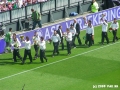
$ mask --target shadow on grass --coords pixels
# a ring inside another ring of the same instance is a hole
[[[0,60],[12,60],[12,58],[0,58]]]

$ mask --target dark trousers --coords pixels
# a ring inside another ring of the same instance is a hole
[[[107,32],[102,32],[102,45],[104,42],[104,37],[106,40],[108,45],[109,41],[108,37]]]
[[[33,21],[33,28],[31,29],[35,29],[36,25],[39,24],[37,25],[41,28],[42,27],[41,20],[37,21]]]
[[[47,63],[47,60],[45,53],[45,50],[41,50],[40,48],[40,59],[42,63],[44,62],[43,59],[45,59]]]
[[[64,46],[63,37],[61,37],[61,42],[62,50],[64,50]]]
[[[89,46],[88,44],[89,48],[92,44],[92,34],[85,34],[87,35],[87,39],[86,39],[85,43],[86,45],[88,41],[89,42]]]
[[[58,48],[59,44],[59,42],[53,42],[54,49],[53,52],[53,56],[55,53],[59,54]]]
[[[92,44],[94,44],[94,37],[92,37]]]
[[[75,47],[76,47],[75,40],[75,36],[72,36],[72,46]]]
[[[24,54],[23,63],[24,63],[27,57],[28,54],[30,61],[31,63],[32,61],[32,59],[31,50],[26,50],[25,48]]]
[[[6,42],[6,45],[5,52],[11,52],[11,43],[10,42]]]
[[[83,44],[82,43],[80,37],[79,38],[80,33],[79,33],[75,35],[75,40],[77,37],[79,45]]]
[[[118,40],[117,34],[117,30],[114,30],[112,31],[113,35],[113,42],[115,42],[115,40]]]
[[[14,62],[17,62],[16,57],[20,58],[22,61],[22,58],[20,54],[19,53],[19,49],[14,49],[13,52],[13,56]]]
[[[67,50],[68,54],[71,54],[71,47],[72,41],[67,41]]]
[[[35,58],[37,58],[39,56],[38,53],[39,49],[39,45],[34,45],[35,54]]]
[[[4,31],[2,29],[0,32],[0,36],[3,36],[4,35]]]

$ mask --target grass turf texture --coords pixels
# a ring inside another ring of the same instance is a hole
[[[107,46],[106,44],[104,45],[100,45],[99,43],[101,40],[101,26],[97,26],[99,27],[95,27],[95,43],[92,47],[88,48],[85,46],[77,46],[77,48],[76,49],[72,49],[72,53],[70,56],[66,56],[68,51],[64,50],[65,51],[60,50],[60,55],[53,58],[51,57],[52,55],[53,45],[47,44],[47,48],[46,55],[48,59],[48,62],[46,63],[41,64],[39,58],[36,60],[34,60],[32,64],[29,64],[29,60],[27,59],[25,64],[23,65],[19,64],[21,63],[19,59],[18,61],[20,62],[15,63],[13,63],[12,58],[12,53],[11,53],[0,55],[0,90],[22,90],[23,85],[25,84],[24,90],[94,90],[92,85],[117,85],[119,86],[117,89],[113,88],[111,89],[106,87],[102,89],[101,88],[97,88],[97,90],[120,90],[120,58],[119,59],[120,53],[120,41],[117,41],[115,44]],[[7,76],[9,76],[28,70],[32,69],[36,67],[41,67],[34,70],[29,71],[15,76],[9,77]],[[82,38],[85,34],[85,31],[82,31],[81,34],[82,43],[84,43],[84,41]],[[108,34],[110,41],[112,41],[112,33],[107,32],[109,33]],[[24,50],[25,49],[20,49],[20,53],[23,57]],[[32,46],[32,56],[34,56],[34,50]],[[118,37],[120,37],[120,30],[118,30]],[[59,61],[66,58],[69,58],[63,61]],[[58,62],[53,64],[50,64],[54,62]],[[78,44],[77,40],[75,44]],[[75,56],[77,54],[81,54],[77,56]],[[42,68],[43,65],[47,65],[43,67]],[[72,56],[76,57],[71,58]],[[5,78],[5,77],[7,77],[9,78]],[[94,50],[92,51],[89,50]],[[84,52],[89,52],[87,53]]]

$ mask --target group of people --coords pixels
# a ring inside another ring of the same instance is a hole
[[[48,1],[46,0],[0,0],[0,12],[2,12],[14,9],[24,7],[28,5],[36,3]]]
[[[78,43],[79,45],[83,45],[82,44],[80,37],[80,26],[78,22],[77,24],[77,20],[74,19],[74,23],[70,25],[70,28],[66,28],[66,32],[63,32],[62,27],[63,26],[59,26],[58,29],[59,30],[54,30],[53,34],[50,40],[53,42],[53,52],[52,56],[53,58],[56,54],[59,55],[59,47],[61,43],[62,48],[60,49],[64,50],[64,38],[66,41],[67,51],[67,55],[70,55],[71,53],[71,47],[76,48],[76,44],[75,41],[77,37]],[[11,30],[12,32],[12,28],[10,28],[8,33],[7,33],[5,37],[6,45],[6,50],[11,50],[7,47],[10,47],[11,44],[14,47],[13,52],[13,58],[15,63],[17,61],[16,56],[20,58],[22,60],[22,64],[24,64],[26,59],[27,55],[29,56],[30,62],[31,63],[33,59],[32,60],[31,49],[31,41],[30,41],[28,36],[24,37],[26,38],[21,37],[21,43],[20,42],[16,36],[15,32],[12,37],[12,35]],[[118,40],[117,33],[118,27],[119,29],[119,24],[115,17],[109,28],[108,29],[108,25],[107,20],[104,19],[104,15],[105,17],[104,13],[101,19],[102,30],[101,35],[101,44],[104,44],[104,39],[106,39],[107,43],[108,44],[109,44],[109,40],[107,32],[108,32],[108,30],[112,32],[113,34],[113,43]],[[44,37],[39,37],[39,35],[35,31],[33,38],[34,47],[35,53],[34,59],[37,59],[39,56],[42,63],[43,63],[45,58],[46,62],[47,62],[48,58],[47,60],[45,53],[46,49],[46,40],[45,42]],[[83,17],[86,28],[85,43],[86,46],[87,44],[89,48],[90,47],[94,44],[94,28],[91,20],[87,20],[87,18],[85,17]],[[24,43],[25,47],[24,56],[23,59],[19,53],[19,49],[22,43]],[[39,53],[40,51],[40,55]]]
[[[18,62],[17,61],[16,57],[20,58],[22,62],[22,64],[24,64],[27,57],[28,56],[29,56],[30,62],[31,64],[33,60],[31,52],[31,47],[32,45],[30,40],[28,36],[24,37],[25,36],[20,36],[20,40],[17,38],[15,33],[12,34],[12,28],[10,28],[9,31],[5,36],[6,45],[5,52],[12,52],[11,49],[12,46],[13,48],[13,58],[14,62]],[[34,59],[36,59],[40,56],[41,64],[42,63],[45,61],[42,59],[45,59],[47,63],[47,59],[45,55],[46,43],[44,39],[44,37],[39,37],[37,33],[38,32],[35,32],[33,37],[33,41],[34,45],[35,53]],[[21,56],[19,52],[19,51],[21,44],[22,43],[23,43],[25,47],[24,53],[24,57]],[[39,47],[40,49],[40,55],[39,54]]]

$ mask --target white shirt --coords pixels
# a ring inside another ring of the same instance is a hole
[[[16,43],[12,38],[12,44],[10,45],[15,46],[17,46],[12,48],[16,49],[19,49],[21,45],[21,44],[18,38],[15,39],[17,39]]]
[[[72,34],[73,33],[69,32],[66,37],[67,42],[68,41],[72,41]]]
[[[76,29],[74,28],[72,29],[71,27],[70,31],[72,34],[72,36],[75,36],[76,32]]]
[[[106,21],[101,21],[102,27],[102,32],[107,32],[108,28],[108,23],[104,22]]]
[[[45,50],[46,48],[46,42],[44,40],[39,42],[41,43],[39,45],[41,50]]]
[[[89,34],[95,35],[94,34],[94,30],[93,26],[89,27],[89,25],[86,29],[86,33]]]
[[[110,26],[113,30],[115,30],[119,28],[119,26],[118,22],[114,23],[113,21]]]
[[[52,41],[55,42],[61,41],[60,38],[60,37],[57,33],[55,36],[54,34],[51,38]]]
[[[26,40],[22,42],[25,44],[25,48],[26,50],[30,50],[31,48],[31,41],[29,41],[31,40],[27,41]]]
[[[37,34],[37,36],[33,36],[33,41],[34,45],[35,45],[39,44],[40,40],[40,38]]]

